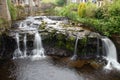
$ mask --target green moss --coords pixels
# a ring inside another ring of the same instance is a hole
[[[69,41],[75,41],[75,38],[71,36],[69,37]]]
[[[43,21],[42,23],[39,27],[40,31],[42,29],[45,29],[46,25],[45,21],[44,23]]]
[[[65,35],[61,34],[58,34],[57,37],[58,40],[62,40],[65,39]]]
[[[81,39],[81,43],[84,45],[88,44],[87,43],[87,37],[85,37]]]
[[[57,41],[56,46],[61,48],[65,48],[65,43],[62,41]]]
[[[75,50],[74,49],[74,45],[70,42],[67,42],[66,45],[66,49],[70,50],[71,51]]]

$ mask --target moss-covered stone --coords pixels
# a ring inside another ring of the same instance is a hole
[[[57,34],[56,38],[59,40],[62,40],[66,38],[66,36],[62,34]]]
[[[39,27],[40,30],[45,29],[46,25],[46,22],[42,22],[42,23]]]

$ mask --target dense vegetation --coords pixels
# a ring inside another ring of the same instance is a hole
[[[56,4],[59,6],[64,6],[67,2],[67,0],[56,0]]]
[[[102,7],[97,7],[96,4],[88,2],[88,3],[72,4],[67,4],[66,0],[42,0],[43,3],[51,3],[55,5],[47,10],[50,14],[56,15],[68,17],[70,19],[74,21],[82,23],[89,26],[97,31],[98,31],[104,34],[105,35],[109,36],[113,34],[120,34],[120,26],[119,28],[120,22],[120,0],[113,0],[113,2],[112,3],[108,2],[105,0],[104,0],[105,5],[100,6]],[[12,4],[10,0],[8,0],[8,4],[10,12],[12,19],[13,20],[15,20],[17,17],[21,17],[21,12],[24,12],[22,11],[20,12],[21,7],[16,7]],[[0,20],[1,23],[3,21],[1,20]],[[56,7],[53,7],[55,6],[56,4]],[[20,16],[19,15],[20,13]]]
[[[112,34],[120,34],[120,26],[119,28],[120,22],[120,0],[115,0],[111,3],[106,1],[104,3],[106,4],[100,7],[96,7],[96,4],[90,3],[89,2],[87,3],[74,4],[70,4],[66,6],[62,7],[62,8],[57,10],[57,13],[60,13],[57,15],[64,16],[65,16],[75,21],[81,22],[82,23],[88,25],[98,31],[104,34],[105,35],[110,36]]]

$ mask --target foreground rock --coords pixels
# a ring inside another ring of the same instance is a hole
[[[19,22],[12,27],[13,29],[14,30],[10,30],[10,36],[14,38],[15,40],[15,34],[18,33],[19,33],[20,37],[20,42],[23,43],[24,35],[27,34],[27,42],[31,44],[27,44],[28,48],[29,46],[31,50],[33,46],[32,44],[32,47],[30,47],[33,42],[34,38],[34,34],[37,32],[39,32],[41,36],[43,41],[43,45],[51,45],[49,49],[45,50],[48,52],[50,51],[51,53],[45,53],[48,55],[67,56],[65,57],[71,56],[73,55],[75,48],[74,48],[76,40],[77,38],[78,40],[77,49],[77,53],[78,57],[83,58],[94,58],[98,55],[100,56],[101,47],[102,45],[98,44],[101,43],[100,39],[101,35],[100,37],[99,33],[93,32],[89,30],[85,29],[78,24],[74,23],[75,22],[70,22],[67,18],[63,17],[53,16],[36,16],[34,17],[29,17],[25,19],[27,20],[21,21]],[[60,50],[59,49],[63,49],[63,52]],[[53,54],[51,51],[54,51]],[[52,46],[53,48],[53,49],[51,48]],[[66,51],[64,51],[64,50],[68,50]],[[60,48],[58,49],[55,48]],[[58,54],[57,52],[58,51]]]

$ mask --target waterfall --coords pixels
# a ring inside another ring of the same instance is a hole
[[[117,55],[116,48],[114,44],[110,39],[105,37],[106,38],[102,38],[102,42],[106,53],[106,57],[105,57],[108,62],[106,66],[103,68],[111,70],[113,68],[120,70],[120,65],[117,60]]]
[[[13,59],[18,58],[23,56],[22,51],[20,50],[19,37],[19,33],[16,33],[15,38],[16,36],[17,48],[14,52],[13,57]]]
[[[26,52],[27,54],[27,44],[26,46],[27,41],[26,34],[24,36],[24,55],[22,56],[26,57],[27,56]]]
[[[75,60],[77,57],[77,48],[78,40],[79,40],[77,36],[76,38],[74,50],[74,53],[71,59],[71,60]]]
[[[100,53],[99,46],[100,46],[99,42],[99,38],[97,38],[97,57],[100,57]]]
[[[44,53],[44,49],[42,45],[41,35],[37,32],[36,34],[35,32],[34,44],[33,57],[33,58],[37,58],[35,59],[40,58],[42,57],[43,59],[45,57]]]

